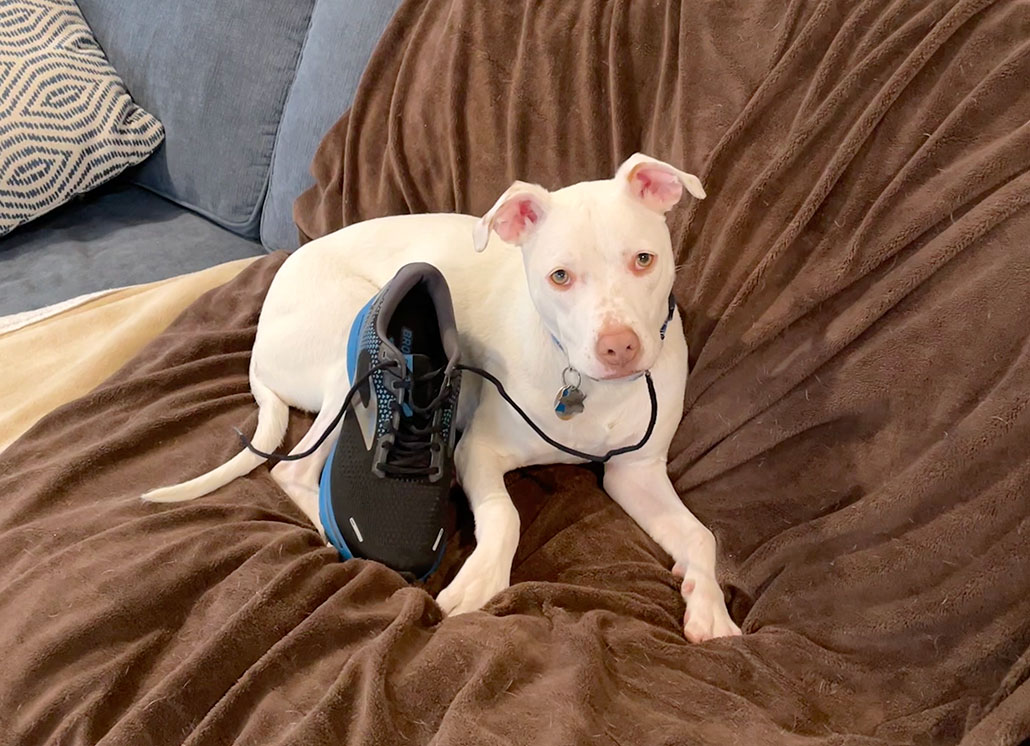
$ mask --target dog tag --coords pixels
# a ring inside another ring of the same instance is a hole
[[[555,400],[555,412],[558,417],[563,420],[567,420],[584,411],[584,407],[585,395],[577,388],[569,386],[559,390]]]
[[[579,388],[581,377],[575,369],[568,367],[562,373],[563,385],[556,396],[554,410],[559,419],[568,420],[584,411],[584,404],[586,397]],[[569,382],[569,374],[575,374],[576,379],[574,384]]]

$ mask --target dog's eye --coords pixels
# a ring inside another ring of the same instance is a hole
[[[571,275],[565,269],[557,269],[551,273],[550,278],[552,283],[558,286],[563,286],[568,285],[571,280]]]
[[[646,252],[641,252],[636,255],[635,267],[639,269],[645,269],[653,264],[655,257],[654,255]]]

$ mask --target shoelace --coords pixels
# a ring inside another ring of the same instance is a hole
[[[593,455],[569,447],[549,437],[524,411],[509,395],[500,381],[490,373],[480,368],[458,364],[455,369],[475,373],[489,382],[495,387],[498,393],[520,416],[526,423],[540,438],[553,447],[577,458],[597,463],[606,463],[613,457],[641,449],[651,437],[657,418],[657,397],[650,371],[645,371],[644,376],[646,381],[651,407],[651,412],[649,422],[643,436],[636,444],[611,450],[602,456]]]
[[[408,477],[433,476],[439,473],[439,467],[432,465],[432,453],[441,450],[442,446],[434,437],[443,431],[442,425],[433,425],[436,413],[451,393],[449,382],[443,386],[431,402],[424,407],[416,406],[410,399],[415,384],[433,381],[445,372],[441,368],[416,377],[406,377],[400,379],[393,385],[408,392],[408,406],[411,412],[409,416],[400,417],[398,426],[392,430],[393,444],[387,451],[386,460],[376,465],[379,470],[389,477]],[[394,414],[404,413],[403,405],[396,399],[390,403]]]
[[[364,384],[377,372],[392,367],[400,367],[396,361],[388,360],[379,363],[372,367],[352,384],[339,410],[330,423],[311,447],[302,452],[294,454],[287,454],[276,452],[264,452],[254,446],[249,438],[239,428],[233,427],[245,449],[273,462],[299,460],[309,456],[317,450],[333,431],[342,419],[354,396],[360,388]]]
[[[499,395],[510,405],[541,439],[553,447],[577,458],[597,463],[605,463],[613,457],[638,450],[644,446],[651,437],[657,418],[657,397],[650,371],[644,373],[651,405],[650,419],[643,437],[636,444],[611,450],[602,456],[593,455],[566,446],[548,436],[510,396],[496,377],[480,368],[458,364],[454,369],[470,372],[480,376],[492,384],[497,390]],[[338,413],[312,446],[303,452],[292,454],[262,451],[253,446],[250,440],[238,428],[234,428],[243,446],[255,454],[272,461],[288,461],[299,460],[311,455],[329,436],[342,419],[354,395],[371,376],[378,371],[393,367],[401,367],[397,361],[388,360],[373,366],[352,385]],[[404,445],[405,450],[411,449],[411,456],[414,457],[414,441],[409,441],[411,445]],[[437,400],[449,386],[445,385]],[[417,468],[410,465],[403,468]],[[439,375],[438,370],[431,375]]]

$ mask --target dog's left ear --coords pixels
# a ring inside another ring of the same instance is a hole
[[[533,231],[545,217],[550,204],[550,194],[542,186],[516,181],[501,196],[498,200],[477,223],[473,231],[474,247],[477,252],[483,251],[488,243],[490,231],[494,230],[500,238],[509,243],[521,246]]]
[[[663,214],[679,202],[684,186],[691,195],[699,199],[704,199],[706,194],[700,180],[695,175],[683,172],[671,165],[637,152],[628,158],[619,168],[615,177],[616,181],[625,185],[631,195],[645,204],[648,208]]]

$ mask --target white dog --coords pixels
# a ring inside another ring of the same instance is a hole
[[[650,440],[639,450],[612,458],[605,466],[604,486],[609,495],[674,559],[687,605],[683,631],[692,642],[741,633],[727,612],[715,573],[715,537],[684,506],[666,474],[667,452],[682,413],[688,362],[686,343],[677,311],[662,339],[676,267],[664,214],[680,200],[684,187],[699,200],[706,195],[697,177],[638,153],[623,163],[613,179],[579,183],[553,192],[516,181],[481,219],[454,213],[389,217],[356,224],[305,245],[286,260],[271,284],[260,317],[250,368],[251,389],[260,409],[253,445],[267,452],[278,447],[287,429],[289,406],[320,413],[293,452],[310,447],[339,410],[347,388],[346,336],[358,311],[405,264],[417,261],[433,264],[444,274],[452,293],[463,362],[491,371],[537,424],[553,438],[579,451],[597,454],[638,442],[647,427],[652,408],[641,372],[650,371],[659,399],[657,422]],[[577,462],[538,437],[491,386],[466,373],[456,420],[463,434],[454,452],[456,470],[474,515],[477,546],[438,601],[445,614],[474,611],[507,586],[519,535],[519,517],[505,488],[504,473],[526,465]],[[276,465],[271,474],[319,529],[318,479],[335,441],[335,432],[310,458]],[[205,494],[256,468],[264,459],[246,449],[225,464],[186,483],[152,491],[143,497],[156,503],[188,500]],[[569,366],[582,374],[583,413],[565,421],[555,416],[555,395]]]

